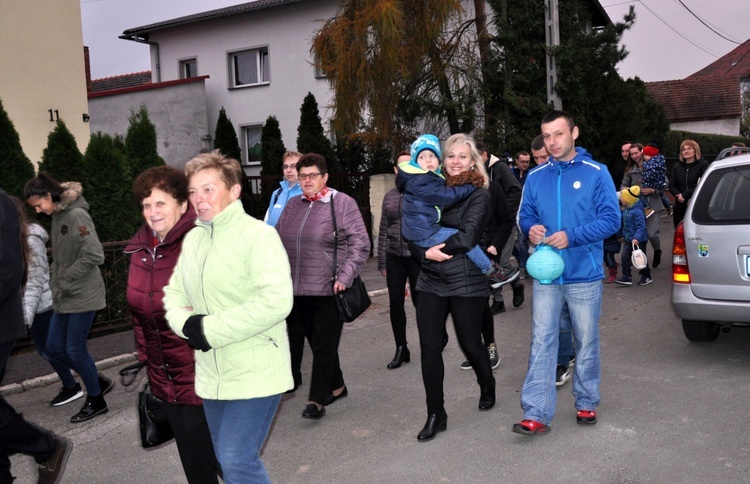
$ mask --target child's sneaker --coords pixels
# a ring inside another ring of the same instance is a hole
[[[617,284],[628,285],[632,285],[632,280],[631,276],[627,276],[623,275],[615,281]]]
[[[653,281],[651,277],[644,276],[643,275],[638,283],[638,286],[645,286],[651,284]]]
[[[505,269],[501,267],[495,268],[488,276],[490,284],[493,289],[500,287],[511,282],[517,278],[520,274],[520,270],[516,265],[511,269]]]

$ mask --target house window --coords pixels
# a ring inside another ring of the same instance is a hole
[[[314,70],[314,74],[316,79],[326,78],[326,75],[322,68],[320,64],[320,58],[317,56],[315,56]]]
[[[269,57],[267,47],[237,52],[230,54],[230,60],[232,75],[232,87],[238,87],[256,85],[269,83]]]
[[[180,78],[185,79],[197,77],[197,60],[194,58],[180,61]]]
[[[247,154],[246,159],[248,165],[255,165],[260,163],[261,159],[260,155],[261,153],[261,139],[262,125],[252,125],[243,127],[242,130],[245,147],[245,151]]]

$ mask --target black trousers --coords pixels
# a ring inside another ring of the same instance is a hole
[[[305,336],[313,352],[313,361],[309,400],[325,406],[329,395],[334,390],[340,388],[345,384],[339,361],[338,349],[344,322],[340,321],[333,296],[294,296],[294,306],[301,321]]]
[[[416,308],[417,301],[419,296],[415,290],[416,284],[420,271],[420,265],[411,257],[403,257],[390,254],[386,254],[386,279],[389,296],[389,304],[391,325],[396,345],[401,346],[407,345],[406,332],[406,314],[404,306],[405,302],[404,293],[406,283],[408,278],[410,286],[412,300]]]
[[[444,373],[444,363],[442,357],[445,329],[448,313],[452,314],[455,330],[459,345],[471,364],[475,373],[480,387],[486,387],[495,383],[487,351],[482,343],[481,336],[482,315],[487,305],[487,297],[442,297],[429,293],[421,292],[417,306],[417,321],[420,339],[422,376],[425,388],[428,414],[439,414],[444,412],[444,393],[443,389]]]
[[[6,484],[14,482],[10,470],[10,463],[9,456],[18,453],[32,456],[37,463],[43,463],[53,455],[57,447],[57,441],[52,433],[26,422],[5,399],[0,396],[0,484]]]
[[[295,304],[291,312],[287,317],[287,331],[290,345],[291,363],[291,369],[295,384],[295,387],[301,385],[301,366],[303,358],[305,339],[305,332]]]
[[[220,464],[216,458],[210,433],[202,405],[178,405],[167,403],[165,407],[167,417],[175,435],[175,440],[184,472],[189,484],[214,483],[219,483],[217,476],[222,476]]]

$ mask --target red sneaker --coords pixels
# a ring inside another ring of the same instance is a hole
[[[540,422],[528,419],[524,419],[519,423],[514,424],[513,428],[513,432],[524,435],[534,435],[538,433],[541,434],[547,433],[551,431],[551,427]]]
[[[587,425],[593,425],[597,423],[597,418],[596,411],[592,410],[578,410],[576,419],[578,424]]]

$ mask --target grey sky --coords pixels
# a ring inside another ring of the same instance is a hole
[[[599,0],[613,21],[621,20],[631,3],[635,6],[637,16],[635,26],[624,35],[623,42],[631,55],[617,67],[624,78],[638,76],[645,81],[681,79],[709,64],[750,38],[750,0],[681,0],[694,14],[722,35],[736,42],[726,40],[705,26],[676,0],[641,0],[637,1]],[[81,0],[84,42],[90,49],[92,77],[99,78],[141,71],[150,69],[149,47],[117,38],[124,30],[185,15],[242,3],[242,0]]]

